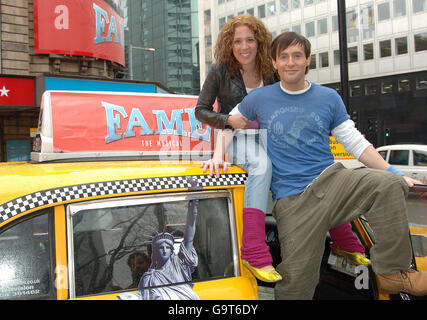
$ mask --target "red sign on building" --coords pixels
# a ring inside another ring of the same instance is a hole
[[[123,18],[108,4],[102,0],[75,0],[71,1],[57,0],[34,0],[34,23],[35,53],[44,54],[63,54],[94,57],[116,62],[122,65],[125,65],[124,52],[124,31]]]
[[[34,91],[34,79],[30,78],[14,77],[0,77],[0,105],[28,106],[35,106]]]

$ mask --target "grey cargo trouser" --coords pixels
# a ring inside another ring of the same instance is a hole
[[[276,218],[281,249],[282,262],[276,268],[283,278],[275,287],[275,299],[312,299],[318,281],[321,261],[323,255],[326,236],[329,229],[355,219],[364,214],[374,232],[376,242],[370,251],[373,271],[378,274],[392,274],[409,268],[412,259],[412,255],[405,199],[408,193],[408,187],[406,181],[399,175],[385,171],[366,168],[347,169],[340,163],[336,163],[324,171],[303,193],[279,199],[276,204],[272,214]]]

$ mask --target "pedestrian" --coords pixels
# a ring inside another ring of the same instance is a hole
[[[267,153],[272,162],[272,179],[271,188],[273,196],[277,201],[273,211],[277,224],[281,248],[282,262],[276,267],[283,279],[275,284],[275,295],[276,299],[312,299],[318,281],[326,234],[329,229],[355,219],[363,214],[372,227],[376,241],[370,252],[373,271],[377,274],[379,287],[386,293],[405,292],[414,295],[427,295],[427,273],[410,269],[412,254],[406,210],[406,198],[409,187],[422,182],[407,177],[386,162],[354,126],[339,95],[332,89],[309,82],[306,78],[311,59],[311,44],[305,37],[293,32],[284,32],[273,41],[271,52],[273,64],[280,77],[280,82],[261,88],[244,98],[238,107],[239,112],[249,120],[259,120],[261,129],[267,129]],[[367,167],[352,169],[345,168],[341,163],[335,163],[329,145],[329,133]]]

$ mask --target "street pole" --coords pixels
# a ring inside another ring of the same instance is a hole
[[[154,53],[157,50],[154,48],[146,47],[142,47],[134,46],[131,44],[129,44],[129,61],[130,75],[130,79],[133,80],[133,49],[138,49],[140,50]]]
[[[346,27],[346,7],[345,0],[337,0],[338,20],[339,39],[340,61],[340,72],[341,94],[342,98],[345,105],[349,114],[351,114],[351,110],[349,102],[349,82],[348,71],[347,34]]]

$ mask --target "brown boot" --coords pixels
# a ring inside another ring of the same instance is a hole
[[[382,289],[385,293],[394,294],[401,292],[407,293],[416,296],[422,296],[427,295],[427,271],[418,271],[409,269],[392,275],[378,275],[379,284]]]

